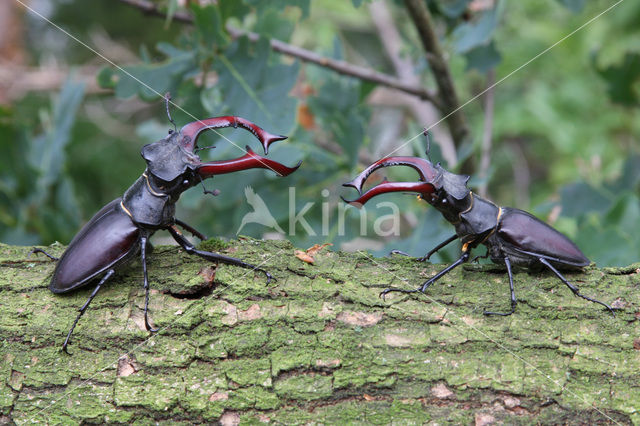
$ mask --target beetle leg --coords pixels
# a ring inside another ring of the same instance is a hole
[[[50,258],[50,259],[56,261],[60,259],[50,254],[44,250],[39,248],[34,248],[29,252],[28,257],[32,256],[30,255],[36,253],[41,253],[45,255]]]
[[[607,308],[612,314],[615,318],[615,313],[612,307],[605,303],[595,299],[591,298],[580,293],[578,288],[570,283],[552,264],[545,259],[540,256],[539,261],[546,266],[567,286],[568,286],[575,296],[577,296],[589,301],[599,304]]]
[[[471,263],[477,263],[478,261],[478,259],[485,259],[489,257],[489,251],[487,250],[484,255],[478,255],[474,257],[471,261]]]
[[[192,234],[194,236],[198,238],[203,241],[207,240],[208,238],[197,230],[191,226],[184,222],[176,218],[174,220],[175,223]]]
[[[62,346],[62,350],[66,353],[70,355],[67,349],[71,336],[78,322],[88,307],[91,302],[98,292],[101,286],[114,274],[114,270],[110,268],[97,285],[83,306],[79,309],[79,313],[73,323]]]
[[[148,309],[150,288],[149,284],[147,268],[146,257],[147,237],[143,235],[140,239],[140,246],[144,280],[143,284],[145,292],[145,300],[144,313],[145,327],[148,331],[153,332],[159,331],[155,329],[150,325],[148,318]]]
[[[259,271],[265,274],[267,278],[267,285],[275,278],[268,272],[261,268],[238,259],[220,254],[196,249],[192,244],[173,227],[168,227],[167,229],[183,249],[189,254],[194,254],[213,262],[219,262],[254,270]]]
[[[423,262],[427,261],[431,256],[444,247],[459,238],[455,234],[446,240],[439,244],[434,248],[428,252],[425,256],[419,258],[415,258],[416,261]],[[409,254],[400,250],[395,250],[390,251],[389,255],[398,254],[396,255],[410,256]]]
[[[484,315],[491,315],[508,316],[514,313],[517,302],[515,295],[511,265],[509,258],[505,256],[504,260],[507,270],[509,280],[511,301],[511,308],[510,312],[506,313],[486,311],[483,312]]]
[[[388,288],[382,291],[379,295],[384,301],[386,294],[392,292],[400,292],[407,293],[424,292],[432,284],[440,278],[445,275],[453,269],[463,263],[467,261],[470,255],[470,251],[467,247],[463,247],[463,252],[460,258],[428,280],[419,287],[413,290],[408,290],[393,288]]]
[[[434,254],[449,244],[459,238],[458,237],[455,233],[454,235],[450,237],[446,240],[439,244],[434,248],[428,252],[425,256],[424,256],[415,260],[420,261],[422,262],[426,261]]]

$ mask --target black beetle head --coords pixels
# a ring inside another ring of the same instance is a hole
[[[195,121],[187,124],[179,131],[171,131],[167,137],[159,141],[146,145],[142,149],[141,154],[147,163],[149,172],[158,178],[168,182],[173,181],[190,170],[204,178],[226,173],[254,168],[266,168],[272,170],[281,176],[285,176],[296,170],[300,164],[292,168],[283,165],[272,160],[267,159],[256,154],[247,147],[246,154],[236,159],[220,161],[202,162],[198,155],[194,153],[199,135],[205,130],[228,127],[241,127],[251,132],[261,143],[266,155],[270,144],[287,138],[285,136],[273,135],[251,122],[240,117],[230,116],[224,116]]]
[[[351,181],[343,184],[343,186],[352,187],[356,189],[361,196],[357,199],[349,201],[342,199],[348,203],[362,205],[376,195],[391,192],[415,192],[419,194],[429,202],[435,194],[448,194],[459,200],[465,198],[469,191],[466,187],[466,183],[469,177],[448,172],[439,164],[434,165],[428,160],[417,157],[404,157],[400,156],[384,158],[372,164]],[[367,178],[375,171],[380,168],[400,165],[413,167],[419,173],[419,182],[390,182],[386,180],[374,186],[363,194],[362,189]]]

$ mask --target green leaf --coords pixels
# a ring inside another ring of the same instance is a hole
[[[640,222],[640,200],[634,194],[628,193],[623,195],[617,200],[604,218],[603,222],[607,226],[612,225],[622,230],[635,230]]]
[[[441,0],[438,2],[438,6],[442,13],[449,18],[457,18],[463,14],[466,10],[468,5],[472,0]]]
[[[636,245],[636,250],[631,250],[621,231],[612,226],[603,227],[593,223],[589,223],[585,226],[580,228],[578,233],[575,239],[575,243],[580,247],[588,258],[593,261],[599,266],[623,266],[636,262],[640,254]]]
[[[213,115],[229,114],[242,116],[273,132],[287,134],[295,125],[296,100],[289,95],[298,76],[299,66],[296,62],[291,65],[270,62],[271,51],[266,39],[252,44],[245,36],[231,44],[212,66],[218,74],[219,80],[217,85],[202,92],[202,103],[206,110]],[[248,141],[253,141],[248,137],[242,137]]]
[[[485,45],[489,43],[498,24],[502,13],[503,5],[503,1],[498,1],[495,7],[479,14],[479,16],[469,23],[465,23],[457,27],[452,34],[452,39],[456,53],[465,53],[479,46]]]
[[[293,22],[282,17],[281,11],[274,9],[267,9],[260,17],[253,30],[262,36],[269,38],[273,38],[281,40],[289,40],[295,27]]]
[[[104,89],[114,89],[117,83],[115,78],[116,72],[110,67],[103,67],[98,73],[96,79],[99,86]]]
[[[607,82],[607,90],[610,98],[613,102],[621,104],[625,106],[640,106],[639,96],[640,78],[640,53],[626,53],[623,64],[613,65],[603,69],[597,67],[596,60],[596,55],[592,55],[592,63],[597,72]]]
[[[59,177],[65,161],[65,147],[70,139],[71,129],[75,121],[76,113],[84,95],[84,84],[68,79],[63,86],[53,106],[53,112],[47,132],[34,139],[28,156],[29,162],[39,173],[39,182],[36,186],[44,192],[40,195],[44,197],[49,188]]]
[[[178,8],[178,4],[177,0],[169,0],[168,2],[166,14],[165,24],[165,28],[168,28],[169,25],[173,19],[173,17],[175,14]]]
[[[309,106],[313,114],[318,120],[318,125],[325,131],[330,133],[333,141],[342,147],[345,155],[341,160],[350,168],[354,167],[357,161],[357,154],[360,147],[364,142],[366,134],[366,119],[369,113],[362,105],[360,101],[361,83],[357,80],[332,74],[326,76],[324,83],[317,90],[317,95],[309,99]]]
[[[245,4],[255,7],[258,16],[262,16],[266,10],[270,9],[283,10],[287,7],[297,7],[301,10],[303,20],[309,16],[311,4],[310,0],[272,0],[268,1],[260,0],[245,0]]]
[[[227,44],[229,38],[224,27],[224,22],[221,16],[219,8],[217,5],[211,5],[201,6],[194,2],[191,7],[197,32],[207,46],[223,46]]]
[[[478,46],[466,52],[464,55],[467,61],[467,65],[466,70],[468,71],[474,69],[484,73],[497,66],[502,59],[500,53],[496,50],[494,41],[491,41],[489,44]]]
[[[177,87],[184,79],[186,74],[196,69],[195,53],[190,51],[184,51],[165,44],[159,44],[157,49],[168,53],[168,58],[164,62],[158,63],[134,65],[125,67],[117,71],[118,79],[115,88],[116,97],[127,98],[136,95],[146,100],[154,100],[168,92],[177,92]]]
[[[610,198],[601,191],[586,183],[581,182],[568,185],[562,188],[561,193],[561,197],[562,215],[570,217],[578,217],[586,212],[593,211],[599,213],[603,213],[607,211],[612,202]]]
[[[221,17],[221,22],[226,23],[228,19],[232,18],[236,18],[240,21],[242,21],[246,15],[251,12],[251,8],[243,1],[220,1],[216,3]]]
[[[556,0],[563,5],[568,9],[575,13],[581,12],[585,4],[585,0]]]
[[[634,191],[639,184],[640,186],[640,155],[636,154],[628,158],[624,165],[623,171],[620,177],[616,181],[611,184],[611,191],[614,193],[621,193],[625,191]]]

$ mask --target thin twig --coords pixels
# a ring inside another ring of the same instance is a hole
[[[469,135],[469,129],[466,123],[465,117],[459,109],[460,106],[451,74],[436,34],[431,16],[424,0],[404,0],[405,5],[414,24],[417,30],[439,90],[438,96],[442,103],[441,113],[446,114],[457,111],[447,117],[447,122],[456,146],[460,146],[465,142]]]
[[[397,77],[408,84],[417,85],[421,84],[420,78],[415,72],[416,67],[411,58],[402,55],[403,42],[402,37],[386,1],[380,0],[370,3],[369,9],[373,22],[386,53],[393,65]],[[430,103],[406,94],[391,93],[396,102],[409,109],[417,122],[422,124],[436,122],[440,115],[439,111]],[[443,159],[452,167],[457,163],[457,155],[454,143],[449,132],[444,127],[437,127],[433,129],[435,140],[441,149]]]
[[[120,0],[120,1],[136,8],[149,15],[159,17],[166,18],[167,14],[159,9],[155,4],[149,1],[145,0]],[[172,20],[179,22],[188,23],[193,23],[194,20],[192,15],[186,12],[182,11],[176,11],[172,16]]]
[[[440,108],[440,101],[434,93],[420,86],[408,84],[401,80],[372,69],[325,57],[308,50],[288,44],[276,39],[269,39],[270,45],[274,51],[330,69],[339,73],[399,90],[429,101]],[[138,9],[151,16],[166,17],[166,13],[161,10],[152,2],[145,0],[118,0],[121,2]],[[259,33],[247,32],[228,25],[226,29],[232,37],[247,36],[249,40],[256,42],[260,37]],[[173,20],[184,23],[193,23],[193,16],[187,12],[179,11],[172,16]]]
[[[481,179],[481,183],[478,188],[478,192],[480,196],[485,197],[487,196],[489,170],[491,163],[492,138],[494,111],[494,95],[495,69],[491,68],[487,74],[487,86],[489,89],[484,96],[484,125],[482,143],[481,163],[478,175]]]
[[[0,61],[0,103],[13,101],[24,97],[26,93],[33,92],[58,90],[69,77],[71,70],[64,67],[59,67],[52,66],[39,68],[23,66],[16,66]],[[98,86],[95,77],[99,70],[97,67],[84,65],[74,70],[74,79],[81,81],[85,84],[85,91],[88,93],[108,93],[109,89],[103,89]]]

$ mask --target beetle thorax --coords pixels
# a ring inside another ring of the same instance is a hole
[[[426,201],[440,212],[448,222],[455,224],[460,221],[459,215],[470,207],[472,201],[470,194],[460,200],[457,199],[443,189],[440,189],[431,194],[421,194],[421,198]]]

